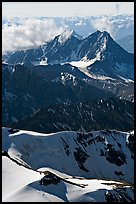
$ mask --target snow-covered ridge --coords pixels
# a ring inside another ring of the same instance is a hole
[[[65,179],[64,180],[59,177],[51,173],[51,172],[55,173],[53,169],[41,169],[42,173],[37,172],[23,167],[24,166],[19,166],[8,158],[6,157],[2,157],[2,202],[61,202],[103,202],[107,202],[110,194],[114,195],[114,198],[122,199],[125,197],[127,201],[133,201],[133,192],[131,187],[126,183],[109,180],[91,179],[90,180],[86,179],[73,178]],[[67,178],[70,176],[62,174],[63,177]],[[123,186],[122,190],[119,189]],[[46,175],[44,175],[46,170]]]
[[[2,139],[3,145],[2,149],[7,153],[3,154],[2,161],[2,201],[5,202],[50,202],[117,202],[125,201],[130,202],[134,200],[133,187],[132,182],[133,184],[133,151],[132,144],[134,131],[129,132],[125,132],[105,130],[86,133],[68,131],[49,134],[43,134],[35,132],[8,128],[2,128]],[[4,157],[8,154],[8,158]],[[130,183],[126,182],[127,179]]]
[[[38,169],[42,167],[49,167],[61,172],[68,174],[72,176],[78,176],[88,178],[94,178],[123,180],[132,183],[134,182],[134,169],[133,152],[132,143],[134,135],[130,132],[110,131],[108,130],[96,131],[88,133],[83,133],[71,131],[67,131],[49,134],[45,134],[28,131],[16,130],[6,128],[2,128],[2,143],[3,141],[2,149],[8,153],[12,157],[18,160],[23,163],[25,163],[33,169]]]

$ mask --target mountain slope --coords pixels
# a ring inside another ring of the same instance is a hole
[[[82,103],[71,104],[65,103],[67,104],[59,104],[54,106],[50,106],[42,108],[32,115],[32,116],[13,124],[12,127],[22,129],[35,131],[37,132],[50,133],[67,130],[86,131],[88,132],[92,130],[107,129],[116,129],[124,131],[128,131],[133,129],[134,125],[134,104],[128,101],[116,99],[115,98],[111,98],[107,100],[104,99],[94,100]]]
[[[127,52],[115,42],[107,32],[100,32],[98,31],[99,36],[96,45],[94,44],[96,47],[94,52],[95,54],[94,58],[99,55],[99,60],[96,60],[92,65],[88,66],[88,68],[90,71],[92,73],[96,75],[103,75],[108,76],[114,78],[118,78],[118,76],[123,76],[121,77],[133,79],[134,74],[133,71],[133,67],[134,59],[132,54],[130,54]],[[92,55],[92,50],[91,53],[91,58],[93,58]],[[91,36],[87,37],[90,38],[90,37]],[[97,53],[96,51],[97,49]]]
[[[122,79],[118,80],[106,78],[95,79],[88,76],[83,72],[76,67],[69,64],[63,64],[65,65],[58,64],[54,65],[38,66],[28,68],[22,65],[15,65],[3,64],[2,67],[2,115],[3,125],[7,125],[9,126],[13,123],[18,121],[32,114],[40,108],[44,106],[54,105],[61,103],[73,103],[86,101],[96,99],[106,99],[110,97],[117,97],[121,99],[125,99],[130,101],[134,101],[134,82],[130,80],[126,80]]]
[[[122,182],[102,180],[93,179],[89,180],[85,179],[79,180],[78,178],[72,179],[67,179],[78,185],[69,184],[67,180],[63,180],[51,173],[44,176],[44,173],[38,174],[40,173],[35,171],[22,167],[24,166],[19,166],[8,158],[6,157],[2,157],[2,202],[68,202],[82,202],[95,201],[99,202],[101,201],[106,202],[113,198],[114,195],[114,199],[119,201],[123,200],[128,201],[133,201],[133,188],[126,183]],[[78,187],[82,184],[86,185],[85,188]]]
[[[30,68],[28,68],[22,65],[14,65],[14,72],[7,70],[8,65],[5,65],[2,71],[2,81],[3,93],[2,91],[3,124],[8,126],[15,122],[22,119],[27,116],[29,116],[43,106],[51,105],[68,102],[73,102],[71,103],[88,100],[91,98],[105,98],[115,95],[107,90],[103,90],[99,88],[95,87],[88,83],[89,82],[85,79],[89,78],[83,73],[76,68],[70,65],[53,65],[41,66]]]
[[[87,133],[68,131],[61,132],[49,134],[38,133],[13,129],[3,128],[2,131],[2,150],[8,152],[9,156],[13,158],[23,164],[35,170],[37,170],[42,167],[49,167],[60,172],[68,174],[72,176],[76,176],[88,178],[105,179],[113,179],[126,181],[130,183],[134,183],[134,132],[122,132],[113,130],[109,131],[104,130]]]

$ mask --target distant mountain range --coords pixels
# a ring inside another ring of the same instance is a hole
[[[98,29],[102,28],[102,30],[107,30],[107,32],[111,31],[114,35],[115,40],[117,40],[125,37],[129,35],[134,35],[134,15],[124,15],[108,16],[104,15],[106,16],[96,16],[76,17],[67,17],[63,18],[59,17],[44,17],[46,16],[36,17],[32,19],[36,20],[36,19],[44,21],[45,20],[53,20],[56,26],[59,27],[65,27],[78,33],[85,38]],[[10,26],[13,24],[18,25],[22,25],[25,20],[30,19],[28,18],[23,18],[15,17],[11,19],[10,18],[2,17],[2,25],[5,25]]]
[[[127,36],[123,38],[117,40],[117,43],[121,46],[127,51],[131,53],[134,53],[134,35],[131,35]]]

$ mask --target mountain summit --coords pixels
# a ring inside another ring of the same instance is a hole
[[[18,51],[12,54],[10,54],[8,58],[6,56],[6,62],[11,64],[15,64],[19,63],[21,64],[25,64],[25,66],[35,65],[39,65],[67,63],[78,62],[75,66],[80,67],[80,61],[90,61],[86,64],[88,65],[84,64],[85,69],[87,67],[89,73],[97,75],[104,75],[109,77],[116,78],[121,77],[133,80],[134,76],[133,70],[134,68],[134,55],[126,51],[119,45],[115,42],[108,32],[104,31],[102,32],[98,30],[90,35],[84,39],[80,36],[73,30],[65,30],[63,33],[57,36],[49,42],[47,44],[43,45],[36,49],[32,49],[25,51]]]
[[[61,34],[57,36],[58,40],[60,43],[60,44],[65,43],[65,41],[72,37],[74,37],[80,40],[83,40],[83,37],[79,35],[73,30],[65,30],[65,31],[61,33]]]

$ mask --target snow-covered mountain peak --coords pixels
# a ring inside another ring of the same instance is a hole
[[[69,39],[69,38],[73,36],[80,40],[84,39],[83,38],[83,37],[79,35],[73,30],[64,30],[59,36],[58,40],[61,44],[65,43],[65,41]]]
[[[75,32],[73,29],[71,32],[71,36],[73,36],[80,40],[83,40],[83,37]]]
[[[111,38],[110,34],[106,31],[102,31],[98,30],[88,36],[87,39],[90,38],[90,39],[95,38],[97,39],[102,38],[109,38],[110,37]]]
[[[80,36],[73,30],[66,30],[59,35],[58,35],[44,46],[37,49],[31,49],[27,51],[17,52],[8,56],[3,57],[5,62],[17,64],[17,63],[21,64],[23,62],[26,66],[30,66],[30,64],[36,65],[40,64],[41,65],[54,64],[65,63],[69,62],[69,63],[73,62],[77,67],[83,67],[90,66],[89,70],[90,70],[91,74],[99,75],[103,75],[107,77],[114,77],[118,78],[118,75],[124,78],[128,78],[133,80],[133,55],[124,50],[122,47],[117,44],[107,31],[102,31],[98,30],[90,35],[84,39]],[[82,62],[84,62],[84,57],[87,57],[87,64]]]
[[[107,31],[103,31],[97,30],[97,31],[91,34],[86,38],[85,39],[85,40],[87,44],[89,43],[92,48],[91,47],[91,52],[94,52],[92,51],[96,52],[96,54],[104,52],[104,50],[106,50],[108,42],[110,41],[114,41],[113,40],[110,35]]]
[[[108,37],[111,36],[109,35],[111,34],[106,31],[100,31],[103,36],[106,37],[104,36]]]

